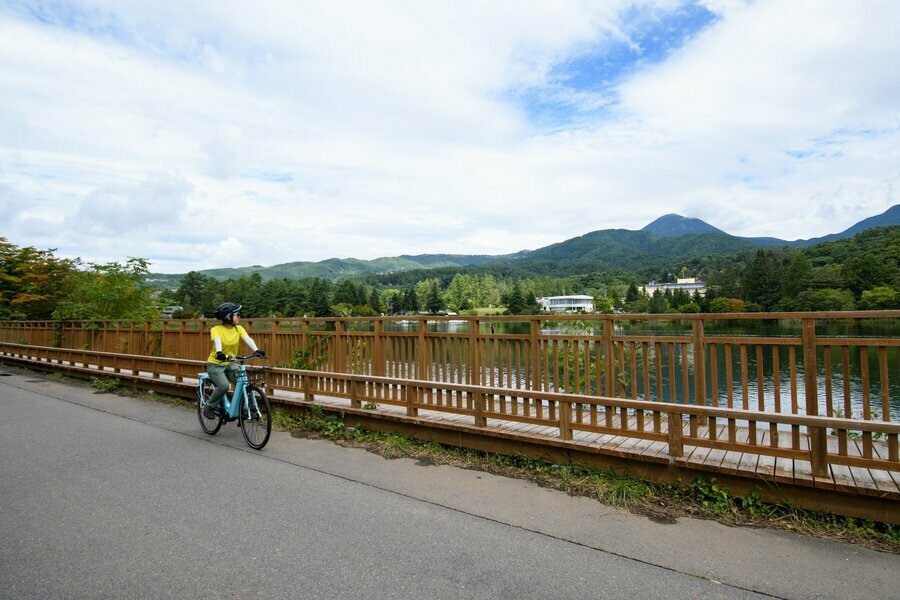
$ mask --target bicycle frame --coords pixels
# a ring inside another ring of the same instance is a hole
[[[248,398],[247,389],[250,384],[245,365],[241,361],[238,366],[238,373],[234,383],[234,389],[229,399],[227,392],[222,398],[222,406],[225,410],[228,420],[238,419],[239,409],[244,405],[244,400]],[[198,383],[201,387],[209,377],[208,372],[202,372],[198,374]],[[258,410],[256,406],[248,408],[251,410]]]
[[[234,388],[231,394],[225,394],[215,415],[205,410],[213,389],[213,384],[208,372],[198,373],[197,402],[197,416],[204,433],[215,436],[224,423],[237,420],[243,436],[249,447],[259,450],[265,446],[271,433],[271,408],[265,392],[266,384],[263,376],[268,367],[247,368],[244,361],[261,357],[255,350],[252,355],[227,357],[229,361],[238,363],[236,367],[229,365],[230,373],[234,379]]]

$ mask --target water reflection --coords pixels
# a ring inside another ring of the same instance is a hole
[[[715,406],[806,414],[805,382],[803,368],[802,321],[798,319],[778,320],[705,320],[704,327],[707,354],[715,346],[715,360],[706,354],[706,403]],[[881,420],[886,414],[891,421],[900,421],[900,357],[900,346],[860,348],[857,344],[843,351],[840,339],[894,339],[898,331],[896,319],[833,319],[818,321],[815,332],[820,344],[817,350],[817,398],[819,414],[861,418],[867,402],[869,418]],[[624,368],[626,384],[624,396],[643,399],[681,402],[694,398],[692,323],[688,320],[615,320],[614,335],[627,344],[630,336],[679,337],[684,343],[665,343],[648,345],[649,377],[643,378],[643,355],[639,352],[635,364],[638,373],[631,373],[631,361],[627,354]],[[527,387],[532,379],[529,366],[531,325],[529,321],[496,321],[482,317],[480,324],[480,336],[484,343],[482,382],[510,387]],[[545,320],[541,322],[541,337],[553,339],[561,335],[584,336],[584,351],[594,354],[603,335],[604,321]],[[425,320],[428,332],[466,334],[470,333],[470,320]],[[385,321],[384,331],[416,332],[420,320]],[[753,344],[755,338],[795,339],[797,344],[779,346],[776,353],[771,344]],[[826,355],[822,342],[825,338],[835,341]],[[434,365],[435,374],[446,373],[450,366]],[[721,339],[731,338],[729,355]],[[554,391],[554,382],[546,382],[547,390]],[[515,340],[501,337],[511,335],[522,336]],[[655,381],[659,362],[660,384]],[[468,379],[463,367],[461,380]],[[742,373],[747,373],[747,381],[742,381]],[[683,363],[688,363],[686,378]]]

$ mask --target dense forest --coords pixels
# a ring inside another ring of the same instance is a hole
[[[442,267],[383,274],[370,274],[334,281],[320,277],[264,279],[257,273],[224,279],[196,272],[186,274],[175,289],[155,289],[148,284],[148,260],[131,258],[123,263],[93,264],[55,257],[54,251],[18,246],[0,237],[0,319],[76,319],[149,318],[160,315],[167,306],[181,307],[172,316],[189,317],[210,314],[213,307],[226,300],[244,304],[244,316],[370,316],[378,314],[438,313],[442,312],[531,314],[538,310],[536,298],[545,295],[587,294],[594,297],[598,312],[698,312],[809,311],[900,308],[900,226],[871,228],[851,238],[805,247],[764,247],[726,254],[700,257],[674,250],[670,260],[655,259],[651,267],[630,270],[596,269],[587,261],[576,266],[553,258],[553,249],[524,263],[512,261],[457,267]],[[708,282],[708,293],[701,297],[679,292],[658,293],[647,297],[638,287],[648,281],[669,282],[684,274]]]

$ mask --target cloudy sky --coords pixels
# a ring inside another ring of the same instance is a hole
[[[0,0],[0,234],[15,244],[57,249],[57,254],[97,262],[143,257],[159,272],[345,257],[363,258],[425,253],[501,254],[544,246],[601,228],[638,229],[667,212],[696,217],[736,235],[806,238],[837,232],[900,201],[900,1],[744,0],[647,1],[507,0],[388,1],[206,0]]]

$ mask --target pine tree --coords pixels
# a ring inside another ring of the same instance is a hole
[[[426,310],[432,314],[437,313],[444,308],[444,302],[440,293],[438,281],[436,279],[430,283],[426,298],[425,305]]]

